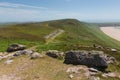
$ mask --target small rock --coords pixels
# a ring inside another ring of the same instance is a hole
[[[73,74],[70,74],[69,77],[71,79],[74,77]]]
[[[90,80],[100,80],[100,78],[98,77],[92,76],[91,75]]]
[[[114,77],[119,77],[116,73],[110,72],[112,73],[105,73],[101,76],[106,77],[111,77],[116,78]]]
[[[95,73],[100,72],[98,70],[93,68],[89,68],[89,71],[92,72],[97,72]]]
[[[12,56],[16,56],[25,55],[30,55],[35,51],[31,50],[23,50],[15,52],[16,53]]]
[[[115,49],[111,49],[112,52],[117,52],[117,50]]]
[[[17,44],[13,44],[11,45],[7,48],[7,52],[12,52],[20,50],[23,50],[27,47],[25,45]]]
[[[10,64],[14,61],[12,60],[8,60],[4,63],[6,64]]]
[[[64,52],[62,52],[55,50],[50,50],[46,52],[46,56],[47,55],[54,58],[63,58],[64,56]]]
[[[43,58],[44,56],[39,53],[35,52],[29,56],[31,56],[31,59]]]

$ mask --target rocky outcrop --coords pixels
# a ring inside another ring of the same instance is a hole
[[[64,57],[64,52],[62,52],[55,50],[50,50],[46,52],[46,56],[47,55],[54,58],[60,58],[60,59]]]
[[[7,52],[12,52],[20,50],[23,50],[27,47],[25,45],[17,44],[13,44],[11,45],[7,48]]]
[[[105,70],[108,66],[107,62],[106,57],[102,51],[69,51],[67,52],[66,53],[65,59],[64,63],[68,64],[81,65],[85,65],[89,67],[99,68],[100,69]]]

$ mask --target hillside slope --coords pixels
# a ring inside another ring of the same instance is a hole
[[[36,23],[27,23],[11,25],[7,27],[4,27],[0,28],[0,41],[2,44],[1,43],[0,47],[2,46],[3,47],[0,51],[4,51],[6,46],[10,44],[11,43],[17,43],[28,44],[26,45],[31,46],[39,44],[39,45],[42,44],[42,46],[39,46],[43,48],[47,46],[53,46],[53,49],[55,45],[59,45],[60,43],[60,46],[67,45],[83,45],[90,46],[94,44],[98,44],[99,45],[111,47],[119,49],[120,45],[119,46],[120,42],[117,41],[107,36],[101,31],[97,25],[95,25],[84,23],[74,19],[62,19],[64,20],[59,20],[51,21]],[[45,42],[44,36],[45,38],[45,36],[50,34],[59,29],[66,31],[60,36],[55,39],[54,38],[53,44],[51,41],[51,43],[47,45],[43,45]]]

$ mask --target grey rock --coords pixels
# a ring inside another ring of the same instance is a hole
[[[64,56],[64,52],[62,52],[55,50],[50,50],[46,52],[46,56],[47,55],[54,58],[63,58]]]
[[[68,64],[79,65],[86,65],[86,66],[95,68],[105,70],[108,66],[106,59],[103,52],[101,51],[70,51],[66,52],[65,60],[64,63]]]
[[[7,52],[12,52],[20,50],[23,50],[27,47],[25,45],[17,44],[13,44],[11,45],[7,48]]]
[[[32,50],[22,50],[15,52],[16,53],[12,56],[16,56],[25,55],[30,55],[34,53],[34,51]]]

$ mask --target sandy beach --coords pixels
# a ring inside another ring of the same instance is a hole
[[[111,37],[119,41],[120,41],[120,27],[116,28],[117,27],[101,27],[100,29],[106,34]]]

